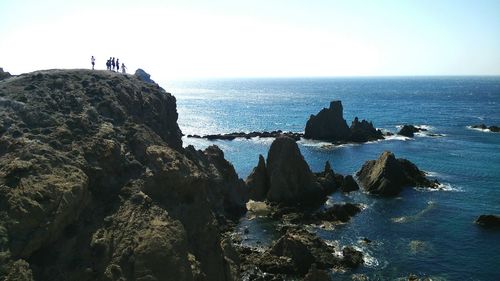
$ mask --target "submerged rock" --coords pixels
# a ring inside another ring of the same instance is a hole
[[[422,131],[427,131],[427,129],[425,129],[411,125],[404,125],[397,134],[400,135],[412,138],[413,136],[414,138],[414,133],[416,133]]]
[[[492,132],[500,132],[500,127],[498,126],[489,126],[489,127],[484,124],[479,124],[481,125],[475,125],[471,126],[472,128],[484,130],[488,130]]]
[[[351,217],[352,217],[361,211],[361,209],[359,205],[351,203],[345,203],[343,204],[335,204],[331,207],[328,208],[313,215],[314,218],[322,220],[331,221],[338,221],[345,222],[349,221]]]
[[[396,159],[393,153],[386,151],[376,160],[370,160],[364,163],[361,169],[357,174],[359,180],[364,188],[371,193],[387,196],[393,196],[399,194],[404,186],[415,186],[422,187],[437,188],[439,183],[436,181],[430,181],[425,177],[425,173],[421,171],[412,163],[405,159]]]
[[[478,218],[478,219],[474,222],[480,226],[487,228],[500,228],[500,215],[493,215],[489,214],[491,215],[480,215]]]
[[[332,101],[329,108],[324,108],[316,115],[311,115],[306,124],[304,136],[305,138],[330,141],[346,141],[350,138],[351,132],[343,116],[343,109],[341,101]]]

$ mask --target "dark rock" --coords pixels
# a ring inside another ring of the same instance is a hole
[[[480,226],[487,228],[499,228],[500,226],[500,215],[480,215],[476,221],[474,222]]]
[[[351,133],[349,140],[353,142],[364,142],[376,140],[384,138],[383,133],[379,130],[375,129],[372,123],[365,120],[364,119],[360,122],[356,116],[350,127]]]
[[[484,124],[480,124],[478,125],[473,125],[472,128],[480,129],[485,130],[489,128]]]
[[[269,253],[274,256],[290,258],[295,266],[295,270],[301,275],[305,275],[314,262],[319,269],[327,269],[339,264],[339,259],[333,255],[334,249],[315,235],[301,229],[289,229],[286,234],[281,237],[270,249]]]
[[[376,160],[372,160],[365,162],[361,169],[357,174],[359,180],[362,186],[368,191],[373,194],[377,194],[387,196],[393,196],[399,194],[404,186],[415,186],[422,187],[437,188],[439,183],[436,181],[430,181],[425,177],[425,173],[421,171],[412,163],[405,159],[396,159],[393,153],[386,151]]]
[[[263,201],[267,198],[267,194],[269,189],[269,179],[264,158],[262,155],[259,155],[259,161],[257,166],[253,170],[246,180],[246,184],[247,184],[250,195],[250,199],[257,201]]]
[[[308,165],[304,159],[296,143],[293,139],[286,137],[278,137],[272,144],[269,150],[267,160],[267,171],[269,178],[269,190],[266,197],[269,201],[281,203],[289,205],[305,205],[316,204],[325,200],[325,196],[320,184],[316,181],[316,177],[311,171]]]
[[[343,180],[341,187],[342,192],[349,192],[359,190],[359,187],[357,183],[351,175],[348,175],[344,177]]]
[[[343,109],[341,101],[332,101],[329,108],[324,108],[316,115],[311,115],[306,124],[304,138],[331,141],[346,141],[350,138],[351,132],[343,116]]]
[[[329,273],[325,270],[323,270],[317,269],[316,265],[314,264],[313,264],[306,275],[303,280],[306,281],[328,281],[332,280]]]
[[[135,76],[142,81],[144,81],[144,82],[157,85],[156,82],[151,79],[150,80],[151,75],[147,73],[147,72],[140,68],[135,71],[134,76]]]
[[[328,221],[338,221],[345,222],[349,221],[351,217],[352,217],[361,211],[360,205],[349,203],[345,203],[343,204],[335,204],[331,207],[330,207],[323,211],[317,213],[313,216],[317,219]]]
[[[416,133],[422,131],[426,131],[428,130],[418,127],[416,127],[412,125],[404,125],[401,129],[397,134],[400,135],[412,138],[413,136],[414,138],[414,133]]]
[[[492,132],[500,132],[500,127],[498,126],[490,126],[488,129]]]
[[[11,77],[11,74],[8,72],[4,72],[3,68],[0,68],[0,80],[1,80]]]
[[[364,263],[363,258],[363,253],[357,250],[350,246],[347,246],[342,249],[343,254],[343,258],[342,262],[344,266],[351,268],[355,268]]]
[[[319,173],[315,173],[318,183],[322,186],[324,191],[327,195],[332,193],[333,192],[337,189],[338,189],[339,184],[338,186],[337,176],[332,169],[330,164],[328,160],[325,164],[324,171]]]
[[[236,132],[225,134],[214,134],[202,136],[196,135],[188,135],[188,137],[195,138],[204,138],[210,140],[233,140],[237,138],[243,138],[248,139],[257,137],[262,138],[277,138],[281,136],[286,136],[291,138],[297,141],[304,135],[300,133],[289,132],[285,132],[278,130],[279,131],[265,132],[253,132],[249,133],[241,132]]]

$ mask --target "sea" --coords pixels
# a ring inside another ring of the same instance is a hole
[[[183,133],[197,135],[276,130],[303,132],[309,116],[318,112],[334,100],[342,100],[344,116],[349,125],[355,116],[370,121],[381,130],[395,133],[403,124],[412,124],[428,129],[412,138],[393,136],[385,140],[359,144],[333,145],[329,143],[301,139],[297,144],[313,172],[321,171],[328,160],[336,173],[355,175],[365,161],[377,158],[383,151],[390,150],[399,158],[408,159],[441,183],[441,189],[436,191],[407,187],[398,197],[386,198],[369,195],[361,190],[347,194],[333,193],[325,205],[343,202],[361,203],[365,208],[349,222],[342,225],[310,226],[311,230],[330,243],[338,246],[353,245],[364,253],[364,265],[353,271],[332,272],[333,280],[352,280],[351,274],[362,274],[372,280],[402,280],[410,274],[435,280],[500,280],[500,230],[484,229],[473,223],[480,214],[500,214],[500,134],[471,128],[473,124],[500,125],[500,76],[485,77],[415,77],[351,78],[266,78],[187,80],[166,82],[161,85],[177,98],[178,122]],[[257,164],[259,154],[266,156],[273,139],[238,139],[231,141],[211,141],[186,137],[182,138],[184,146],[191,145],[201,150],[213,144],[220,147],[241,178],[245,179]],[[241,219],[238,230],[249,229],[248,233],[241,232],[245,244],[257,247],[268,245],[277,237],[276,224],[263,218],[246,217]]]

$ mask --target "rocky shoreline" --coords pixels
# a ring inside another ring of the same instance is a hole
[[[368,121],[355,118],[349,128],[343,118],[341,101],[335,101],[307,122],[305,134],[277,131],[203,136],[208,139],[226,139],[264,137],[275,138],[266,157],[259,155],[256,166],[246,180],[241,179],[220,148],[214,145],[200,151],[191,146],[183,147],[182,133],[177,124],[176,98],[153,82],[145,71],[139,71],[137,75],[123,75],[106,71],[72,70],[48,70],[13,76],[0,69],[0,203],[0,280],[36,281],[47,280],[173,280],[206,281],[267,280],[331,280],[332,271],[353,272],[364,264],[364,254],[351,245],[333,246],[318,236],[309,226],[346,224],[366,207],[360,203],[338,202],[325,206],[327,200],[333,192],[363,192],[384,196],[395,196],[404,188],[410,186],[437,188],[439,182],[431,180],[410,161],[396,158],[391,152],[384,152],[378,159],[365,162],[355,177],[336,173],[328,161],[321,172],[313,172],[301,153],[296,141],[302,138],[314,138],[338,143],[349,142],[364,142],[383,138],[383,134]],[[235,228],[238,221],[251,207],[250,202],[266,210],[261,215],[279,225],[279,237],[268,246],[257,249],[243,244]],[[478,225],[497,224],[498,218],[486,217],[478,220]]]

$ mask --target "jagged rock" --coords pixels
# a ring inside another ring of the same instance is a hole
[[[405,159],[396,159],[393,153],[386,151],[376,160],[370,160],[365,162],[361,169],[357,174],[359,180],[362,186],[368,191],[373,194],[377,194],[387,196],[393,196],[399,194],[404,186],[413,186],[435,188],[438,186],[438,182],[429,180],[425,177],[425,173],[421,171],[412,163]]]
[[[487,228],[500,228],[500,215],[480,215],[476,221],[474,222],[480,226]]]
[[[404,125],[401,129],[397,134],[412,138],[413,136],[414,138],[414,133],[416,133],[422,131],[426,131],[428,130],[418,127],[416,127],[412,125]]]
[[[225,160],[222,151],[214,146],[198,152],[192,147],[183,148],[177,118],[175,98],[156,85],[145,83],[135,77],[104,71],[76,70],[50,70],[24,74],[0,82],[0,275],[22,277],[21,269],[28,274],[30,268],[36,280],[239,280],[234,265],[227,260],[229,249],[222,241],[220,231],[228,216],[244,210],[246,190],[231,164]]]
[[[320,269],[327,269],[339,264],[340,260],[335,256],[333,255],[334,249],[316,236],[302,229],[290,229],[282,237],[275,242],[269,251],[271,255],[279,257],[289,257],[295,266],[294,269],[301,275],[305,275],[313,263]]]
[[[365,120],[364,119],[360,122],[356,116],[352,123],[350,128],[351,134],[349,140],[355,142],[364,142],[376,140],[384,138],[382,132],[374,127],[372,123]]]
[[[335,174],[330,165],[329,161],[328,160],[325,164],[324,171],[319,173],[315,173],[317,180],[321,186],[322,186],[325,193],[325,194],[329,194],[333,192],[337,189],[338,189],[338,182],[337,178],[338,176],[343,177],[340,175]]]
[[[359,190],[359,187],[357,183],[351,175],[348,175],[343,178],[343,179],[341,187],[342,192],[349,192]]]
[[[156,85],[156,82],[151,79],[150,80],[151,75],[147,73],[147,72],[140,68],[135,71],[134,76],[135,76],[139,79],[147,83],[154,84]]]
[[[257,166],[256,166],[248,177],[246,181],[250,194],[250,199],[257,201],[263,201],[267,198],[267,194],[269,189],[269,180],[268,176],[264,157],[261,155],[259,155],[259,161]]]
[[[316,204],[324,199],[324,193],[314,174],[311,171],[308,165],[304,159],[296,143],[293,139],[286,137],[278,137],[272,144],[269,150],[267,160],[267,171],[269,178],[269,190],[267,194],[267,199],[272,202],[276,202],[291,205],[297,204],[302,205]]]
[[[0,67],[0,80],[1,80],[11,77],[11,74],[8,72],[4,72],[3,68]]]
[[[21,259],[14,262],[10,265],[9,274],[5,277],[4,281],[33,281],[33,275],[28,263],[24,260]]]
[[[315,264],[313,264],[306,275],[303,280],[306,281],[330,281],[332,280],[329,273],[326,270],[322,270],[318,269],[317,268]]]
[[[342,249],[343,256],[343,260],[342,261],[344,266],[351,268],[355,268],[364,263],[363,258],[363,253],[355,249],[351,246],[347,246]]]
[[[338,221],[345,222],[349,221],[351,217],[352,217],[361,211],[360,205],[349,203],[345,203],[343,204],[334,204],[333,206],[326,209],[315,214],[314,217],[317,219],[329,221]]]
[[[311,115],[306,124],[304,138],[331,141],[347,141],[351,134],[351,132],[343,116],[343,109],[341,101],[332,101],[329,108],[324,108],[316,115]]]

